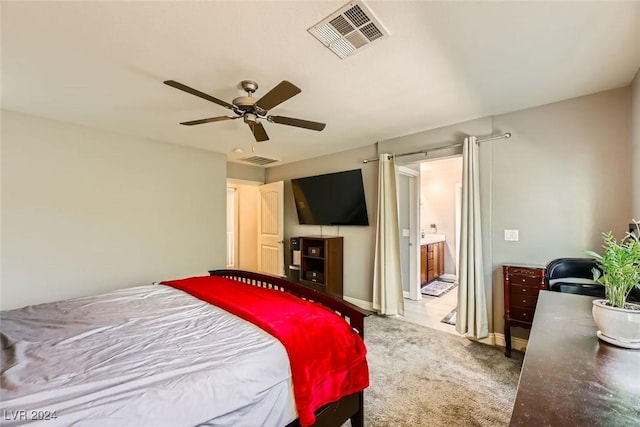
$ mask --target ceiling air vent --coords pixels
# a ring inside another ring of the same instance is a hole
[[[347,4],[317,24],[307,30],[325,46],[342,59],[369,45],[374,41],[388,37],[389,33],[361,0],[355,0]]]
[[[251,156],[239,160],[259,165],[265,165],[276,162],[279,160],[258,156]]]

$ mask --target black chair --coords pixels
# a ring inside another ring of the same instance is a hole
[[[591,296],[599,298],[605,298],[605,287],[597,283],[593,282],[593,269],[595,268],[601,271],[598,267],[595,258],[560,258],[550,262],[547,266],[547,270],[545,279],[547,288],[552,291],[577,294]],[[631,290],[626,301],[640,303],[640,287],[636,287]]]
[[[585,295],[601,298],[605,298],[605,291],[604,286],[593,281],[593,268],[598,269],[595,258],[560,258],[552,261],[547,265],[546,280],[547,288],[552,291],[576,294]]]

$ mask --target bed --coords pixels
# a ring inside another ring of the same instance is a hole
[[[12,426],[33,423],[45,425],[142,426],[339,426],[350,419],[353,427],[363,426],[363,391],[369,383],[363,339],[365,310],[284,279],[238,270],[214,270],[209,275],[117,290],[100,295],[31,306],[1,313],[2,370],[0,403],[2,425]],[[317,368],[328,364],[332,367],[328,373]],[[303,339],[293,346],[289,341]],[[266,320],[258,316],[267,311]]]

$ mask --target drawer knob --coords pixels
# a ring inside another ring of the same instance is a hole
[[[521,289],[522,292],[526,292],[526,289],[524,288]]]
[[[525,278],[522,278],[522,282],[524,283],[526,281]]]
[[[526,316],[528,314],[523,312],[523,314],[522,312],[523,316]]]
[[[526,303],[526,300],[524,299],[523,298],[522,303]]]

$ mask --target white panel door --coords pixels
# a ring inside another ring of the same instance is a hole
[[[283,229],[284,217],[283,209],[284,205],[284,181],[273,182],[259,187],[260,199],[260,203],[258,223],[258,271],[265,274],[283,277],[285,276],[284,249],[284,233]]]
[[[401,259],[403,274],[403,295],[413,300],[421,300],[422,298],[420,291],[420,238],[418,230],[419,226],[419,172],[412,169],[400,166],[398,169],[398,186],[403,188],[399,188],[399,195],[404,194],[405,197],[399,201],[399,220],[405,222],[400,224],[401,248]]]

